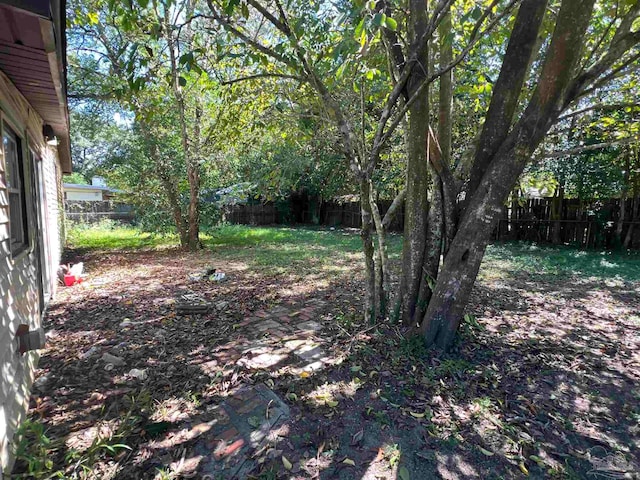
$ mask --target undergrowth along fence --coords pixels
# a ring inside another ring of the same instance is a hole
[[[324,202],[315,208],[309,208],[283,207],[273,202],[268,202],[259,204],[247,204],[229,205],[222,207],[222,221],[234,224],[258,225],[291,224],[321,225],[348,228],[361,228],[361,219],[360,204],[356,202]],[[404,223],[404,211],[400,210],[389,227],[389,231],[402,231]],[[378,202],[378,207],[382,216],[386,213],[392,202],[383,200]]]
[[[65,200],[65,215],[66,219],[73,223],[81,223],[92,224],[99,223],[105,220],[110,220],[123,223],[133,223],[135,219],[133,208],[129,205],[123,203],[112,201],[95,201]]]

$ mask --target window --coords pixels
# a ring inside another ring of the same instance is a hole
[[[27,213],[25,191],[25,174],[20,139],[9,129],[6,126],[3,131],[3,145],[6,169],[6,176],[9,195],[10,227],[10,236],[11,252],[14,256],[26,248],[28,243],[27,226]]]

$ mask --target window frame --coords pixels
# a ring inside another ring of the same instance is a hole
[[[6,116],[2,115],[0,127],[1,145],[4,162],[4,178],[8,199],[7,209],[9,214],[9,250],[13,259],[30,250],[31,247],[28,198],[29,194],[28,181],[29,170],[25,162],[24,148],[25,140],[12,123],[7,121]],[[18,196],[18,219],[20,227],[20,240],[14,240],[15,218],[12,196]],[[10,160],[5,149],[5,136],[14,142],[16,155],[15,164],[13,159]],[[18,186],[13,185],[12,181],[17,173]]]

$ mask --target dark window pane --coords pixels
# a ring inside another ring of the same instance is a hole
[[[25,182],[25,173],[21,151],[20,139],[9,129],[5,128],[3,135],[3,147],[5,159],[6,171],[6,178],[9,196],[9,200],[11,243],[11,250],[14,254],[22,251],[28,242],[27,229],[27,216]]]

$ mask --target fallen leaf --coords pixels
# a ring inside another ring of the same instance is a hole
[[[332,408],[336,407],[338,404],[338,402],[333,400],[326,400],[326,405]]]
[[[298,375],[302,378],[308,378],[310,375],[310,373],[306,371],[303,371]]]
[[[401,480],[410,480],[410,475],[408,469],[406,468],[407,467],[401,466],[398,472],[398,478]]]
[[[423,418],[425,417],[425,413],[418,413],[410,411],[409,414],[415,418]]]
[[[546,468],[547,466],[546,462],[541,458],[535,455],[532,455],[528,457],[530,459],[540,466],[542,468]]]
[[[351,459],[347,458],[345,458],[342,463],[345,464],[352,466],[355,466],[355,462]]]
[[[282,458],[282,462],[286,470],[292,470],[293,466],[291,462],[283,455]]]
[[[496,453],[485,449],[481,447],[478,447],[479,451],[485,455],[488,456],[492,456]]]
[[[518,465],[523,474],[527,475],[528,477],[529,473],[529,472],[524,463],[525,462],[520,462],[519,465]]]

